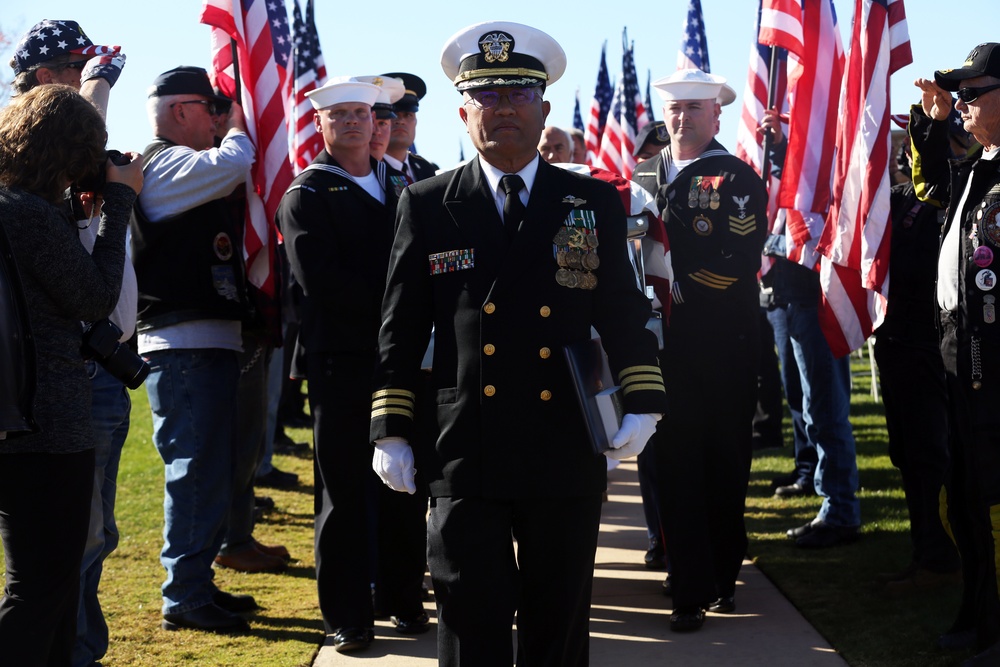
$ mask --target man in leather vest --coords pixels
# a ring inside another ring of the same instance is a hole
[[[256,608],[253,598],[221,592],[213,583],[213,563],[223,541],[231,499],[236,443],[237,386],[239,377],[238,352],[242,349],[241,322],[246,310],[242,250],[242,221],[235,219],[225,197],[245,182],[256,151],[245,132],[244,116],[234,103],[227,119],[228,131],[216,149],[216,104],[229,101],[215,94],[204,69],[182,66],[159,75],[150,89],[147,107],[156,140],[144,151],[145,195],[137,200],[132,221],[132,254],[139,287],[138,347],[151,369],[146,385],[153,417],[153,441],[165,464],[164,543],[160,560],[168,575],[162,587],[164,629],[189,628],[221,632],[248,631],[248,623],[236,613]]]

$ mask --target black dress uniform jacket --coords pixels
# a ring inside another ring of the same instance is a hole
[[[664,388],[656,361],[656,339],[644,326],[650,315],[649,303],[637,288],[635,275],[626,253],[625,213],[615,188],[588,177],[574,174],[540,161],[523,223],[510,245],[478,158],[457,169],[410,186],[400,198],[379,342],[380,360],[372,411],[372,440],[398,435],[413,442],[413,397],[419,385],[420,363],[433,325],[436,334],[432,376],[440,434],[431,460],[417,461],[417,469],[430,475],[431,495],[500,498],[562,497],[598,493],[606,487],[606,461],[590,447],[563,353],[564,345],[590,339],[592,324],[601,337],[613,371],[624,391],[625,413],[661,413],[666,411]],[[600,262],[595,289],[570,288],[557,283],[556,237],[572,212],[595,219]]]
[[[414,182],[416,182],[428,179],[436,175],[439,168],[436,164],[417,154],[409,152],[408,156]]]

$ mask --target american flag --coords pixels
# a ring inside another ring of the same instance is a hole
[[[677,69],[699,69],[710,73],[710,67],[703,15],[700,0],[689,0],[682,41],[678,52]]]
[[[623,56],[623,65],[622,78],[616,90],[615,98],[609,113],[598,156],[593,166],[606,169],[629,180],[636,163],[633,153],[635,138],[639,129],[648,123],[645,107],[640,95],[636,71],[634,64],[634,45],[629,45],[626,40]],[[623,41],[627,39],[627,35],[623,34]]]
[[[296,174],[308,166],[324,147],[322,136],[314,129],[314,109],[305,94],[325,84],[327,75],[314,20],[313,0],[307,0],[304,22],[300,11],[298,0],[293,0],[293,32],[294,36],[293,59],[293,77],[291,107],[289,122],[290,156],[293,161],[293,170]]]
[[[888,269],[890,238],[890,183],[888,169],[891,151],[889,97],[890,75],[912,61],[903,0],[856,0],[851,42],[844,85],[841,92],[837,141],[837,159],[832,203],[818,248],[824,257],[821,276],[827,308],[824,330],[834,355],[843,355],[863,344],[884,315],[885,297],[888,293]]]
[[[830,204],[830,183],[833,169],[837,118],[837,100],[843,76],[844,56],[832,0],[763,0],[760,42],[789,50],[788,75],[788,88],[790,116],[787,148],[781,186],[778,193],[778,207],[826,214]],[[813,238],[817,237],[821,227],[814,230]],[[803,236],[809,232],[802,230],[798,233]]]
[[[579,93],[579,89],[577,89],[575,96],[575,102],[572,127],[581,131],[585,131],[585,127],[583,123],[580,104]]]
[[[614,93],[610,81],[606,60],[606,42],[602,47],[600,63],[594,95],[591,104],[590,111],[585,128],[585,142],[587,149],[587,162],[588,166],[594,166],[599,153],[607,116],[609,112]]]
[[[232,66],[229,39],[236,41],[243,108],[249,137],[257,149],[257,157],[247,184],[247,217],[244,234],[244,254],[249,282],[257,288],[263,297],[275,300],[278,294],[278,278],[275,274],[275,239],[274,216],[282,195],[290,184],[293,176],[289,159],[285,111],[289,88],[287,69],[291,48],[286,10],[282,0],[205,0],[200,22],[213,26],[213,61],[217,82],[223,92],[233,96],[235,90],[222,88],[233,83],[232,71],[225,72],[226,59]],[[268,313],[269,325],[273,325],[273,313]]]

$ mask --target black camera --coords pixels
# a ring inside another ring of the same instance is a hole
[[[112,163],[118,166],[123,166],[128,164],[132,161],[129,157],[114,149],[107,151],[105,160],[99,164],[94,172],[73,185],[73,191],[78,192],[91,192],[97,194],[102,194],[106,183],[106,160],[110,159]]]
[[[113,376],[131,389],[137,389],[148,376],[150,369],[146,361],[119,340],[123,333],[121,329],[107,318],[87,324],[83,336],[81,351],[85,359],[94,359]]]

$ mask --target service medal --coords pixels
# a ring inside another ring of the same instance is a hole
[[[553,239],[553,242],[557,245],[564,246],[562,245],[567,245],[570,239],[570,231],[567,227],[562,227],[557,233]]]
[[[596,249],[599,245],[599,241],[596,232],[586,235],[586,243],[588,247],[592,249]]]
[[[582,259],[580,253],[577,251],[571,251],[567,253],[567,264],[568,268],[573,269],[580,269],[582,266]]]
[[[567,271],[567,275],[568,274],[565,286],[571,288],[575,288],[579,287],[579,278],[577,273],[572,271]]]
[[[710,195],[710,200],[709,207],[713,210],[717,210],[720,206],[720,196],[718,193],[718,191],[713,189]]]
[[[706,236],[712,233],[712,222],[705,216],[699,215],[694,218],[692,225],[693,231],[700,236]]]
[[[570,271],[564,268],[561,268],[556,272],[555,277],[556,282],[561,286],[568,286],[569,280]]]
[[[584,269],[590,270],[594,270],[598,268],[600,264],[600,261],[596,253],[588,253],[582,257],[582,264]]]
[[[567,255],[570,254],[566,251],[559,250],[556,254],[557,265],[564,268],[568,266],[568,262]]]

